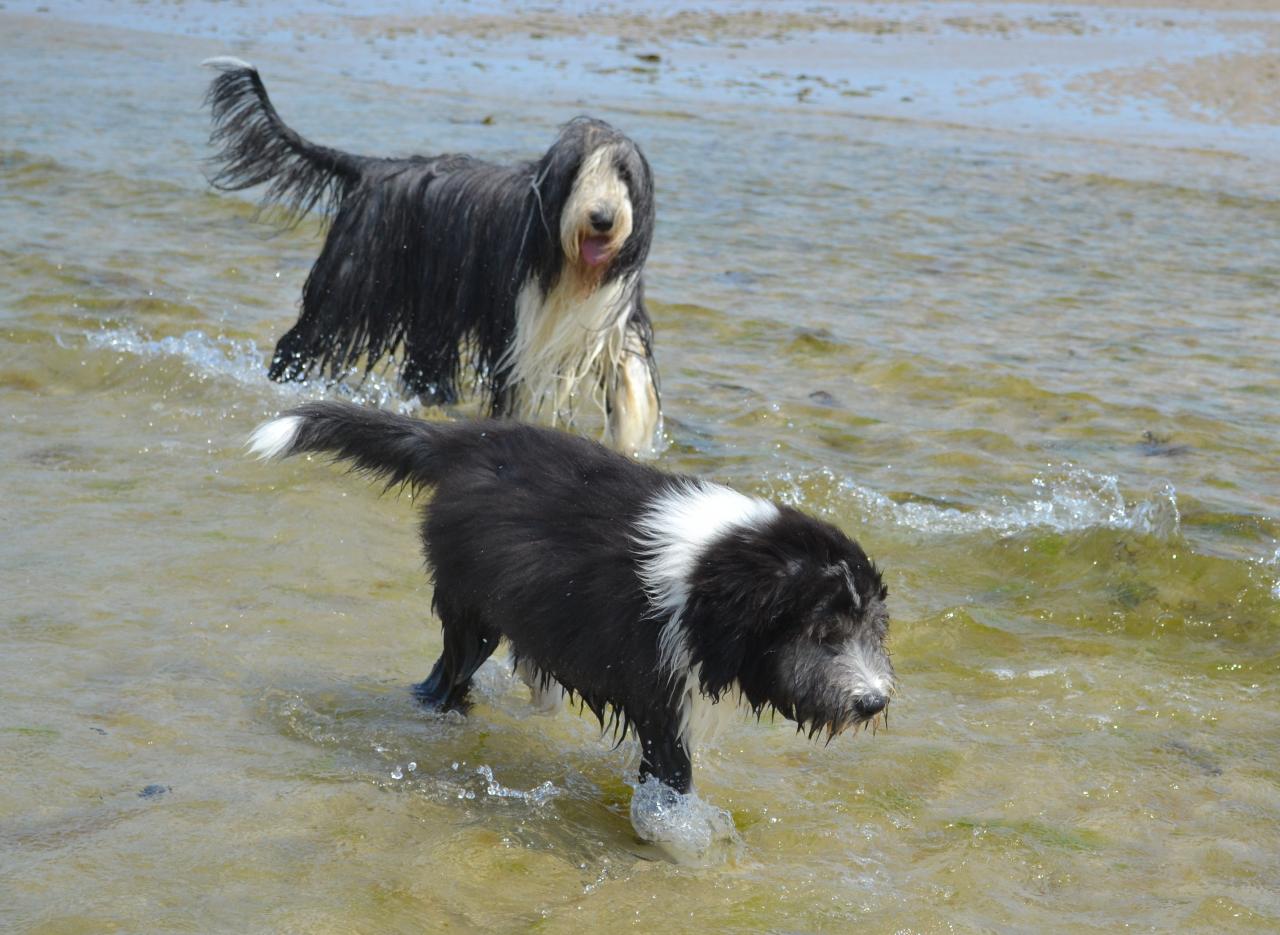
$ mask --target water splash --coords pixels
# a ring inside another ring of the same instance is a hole
[[[540,806],[561,794],[561,790],[548,780],[527,791],[506,787],[497,781],[490,767],[486,765],[479,765],[474,772],[484,780],[486,794],[492,797],[520,800],[535,806]]]
[[[796,474],[788,472],[770,480],[770,494],[785,503],[829,514],[850,506],[872,521],[883,521],[922,532],[951,535],[985,532],[1008,535],[1038,527],[1064,533],[1098,528],[1121,529],[1169,539],[1178,533],[1181,520],[1174,487],[1167,483],[1158,484],[1145,498],[1130,503],[1121,491],[1118,478],[1071,466],[1064,466],[1046,474],[1035,475],[1030,498],[1020,501],[1003,496],[998,506],[967,509],[917,502],[899,503],[878,492],[836,475],[828,469]],[[816,498],[805,493],[814,487],[822,491]]]
[[[1264,587],[1269,585],[1270,595],[1275,601],[1280,601],[1280,547],[1276,547],[1272,555],[1268,558],[1257,558],[1254,563],[1263,577],[1270,580],[1264,582]]]
[[[680,794],[652,777],[633,785],[633,795],[630,807],[630,818],[636,833],[643,839],[659,846],[681,862],[703,861],[715,845],[737,843],[738,839],[732,816],[726,811],[703,801],[694,793]]]
[[[283,400],[285,405],[323,398],[339,398],[409,414],[416,412],[419,407],[415,399],[403,399],[393,380],[380,373],[371,373],[361,381],[358,369],[353,369],[346,374],[352,382],[332,383],[318,380],[301,383],[274,383],[267,378],[267,355],[250,339],[240,340],[221,335],[211,336],[200,330],[191,330],[181,335],[154,339],[133,328],[116,328],[85,332],[86,343],[89,348],[148,358],[175,358],[189,365],[189,376],[196,381],[228,380],[260,390],[267,390]]]

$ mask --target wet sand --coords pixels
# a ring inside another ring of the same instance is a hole
[[[1249,155],[1268,164],[1279,159],[1280,83],[1280,13],[1261,2],[1034,3],[950,1],[930,3],[765,4],[742,2],[648,10],[617,4],[596,4],[588,16],[567,5],[548,4],[533,12],[516,12],[496,4],[446,4],[431,15],[406,15],[392,4],[374,3],[330,9],[297,3],[273,5],[269,11],[196,3],[151,6],[90,4],[77,10],[73,20],[220,39],[216,46],[251,49],[260,39],[305,60],[337,55],[345,74],[373,78],[375,73],[358,65],[372,51],[377,78],[433,87],[466,84],[479,93],[497,93],[510,80],[528,81],[537,92],[580,101],[712,102],[725,95],[759,100],[764,107],[797,104],[813,110],[1069,136]],[[39,4],[10,2],[7,16],[29,15]]]

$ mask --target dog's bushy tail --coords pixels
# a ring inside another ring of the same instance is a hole
[[[249,451],[263,459],[280,458],[303,453],[330,453],[337,460],[351,462],[353,469],[377,479],[384,479],[388,489],[402,485],[417,489],[436,485],[457,455],[458,443],[477,435],[466,423],[433,423],[385,411],[339,402],[314,402],[297,407],[257,427],[248,440]]]
[[[272,105],[256,67],[235,58],[224,57],[208,59],[203,64],[220,72],[209,87],[205,100],[211,109],[213,124],[209,143],[219,150],[209,161],[214,170],[209,183],[222,190],[240,190],[269,182],[263,203],[273,202],[282,206],[293,224],[318,204],[325,208],[335,206],[361,175],[361,166],[370,159],[311,143],[285,124]]]

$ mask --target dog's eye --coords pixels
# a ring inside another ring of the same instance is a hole
[[[825,626],[821,626],[815,636],[818,643],[824,648],[833,652],[839,651],[848,640],[850,634],[847,629],[834,621],[829,621]]]

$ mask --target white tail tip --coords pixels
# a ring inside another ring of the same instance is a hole
[[[205,59],[201,62],[202,67],[207,67],[214,68],[221,71],[227,71],[244,69],[253,71],[257,69],[251,64],[238,58],[231,56],[217,56]]]
[[[283,456],[289,452],[304,421],[304,417],[295,415],[280,417],[259,425],[251,434],[247,443],[251,454],[257,455],[259,459],[266,460]]]

